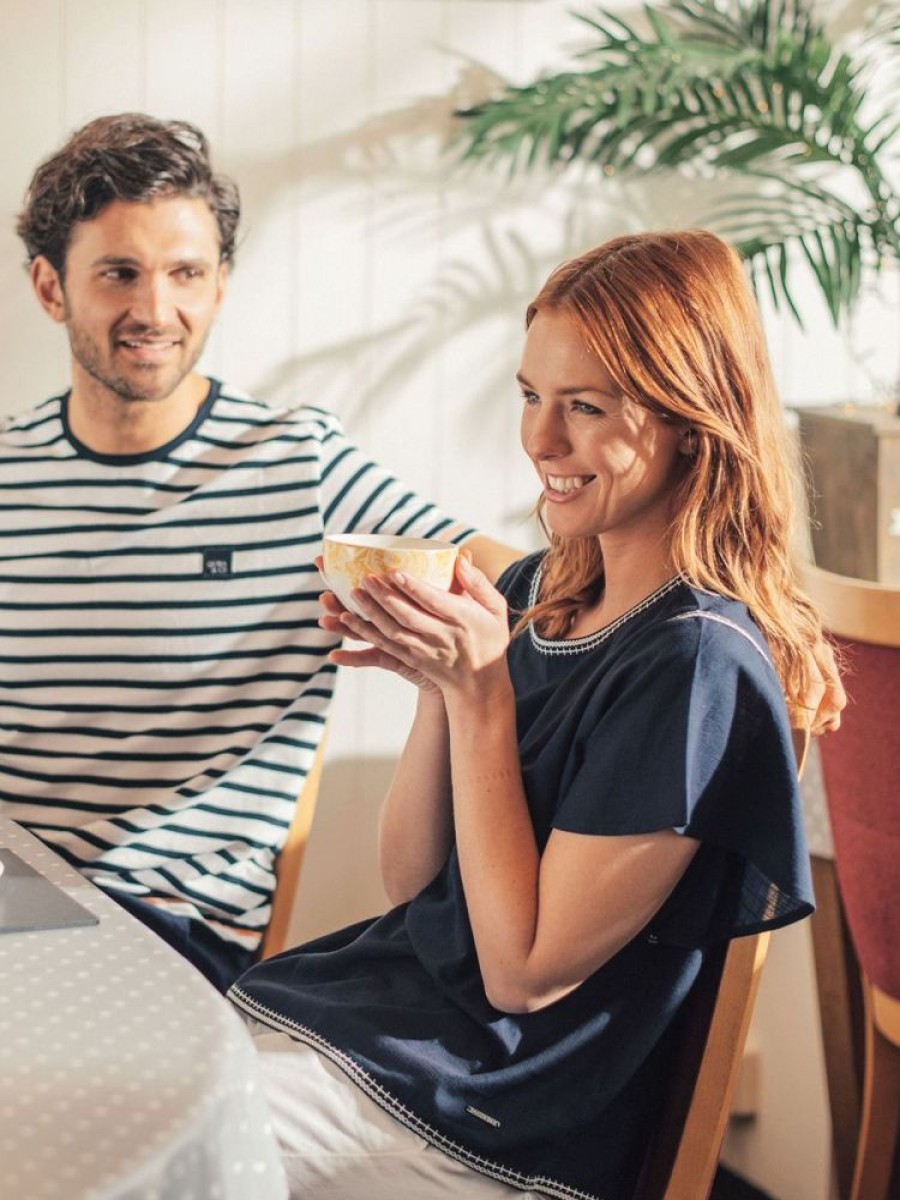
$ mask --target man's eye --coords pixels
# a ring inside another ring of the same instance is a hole
[[[114,283],[119,283],[130,282],[136,277],[136,273],[133,269],[121,268],[110,268],[103,272],[103,278]]]
[[[179,277],[187,281],[191,281],[203,278],[204,273],[202,267],[190,266],[184,266],[176,272]]]

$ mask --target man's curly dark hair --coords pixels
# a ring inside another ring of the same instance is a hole
[[[241,201],[236,184],[227,177],[212,173],[207,140],[198,128],[183,120],[164,121],[138,112],[99,117],[75,132],[61,149],[44,161],[33,174],[16,227],[25,244],[29,263],[42,254],[63,277],[66,254],[74,226],[97,216],[111,201],[146,202],[163,195],[206,199],[218,224],[222,262],[233,261]]]

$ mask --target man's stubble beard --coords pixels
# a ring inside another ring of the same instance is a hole
[[[71,313],[67,311],[66,322],[71,352],[78,364],[91,378],[120,399],[127,401],[159,401],[167,399],[193,370],[205,346],[206,338],[201,341],[196,350],[182,366],[177,369],[171,384],[167,386],[164,392],[160,392],[158,385],[149,390],[136,387],[133,381],[124,376],[115,374],[112,369],[104,366],[103,358],[96,342],[73,321]],[[152,366],[147,366],[148,372],[158,370]]]

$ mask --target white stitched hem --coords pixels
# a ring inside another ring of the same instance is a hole
[[[457,1143],[432,1127],[390,1093],[357,1064],[352,1058],[310,1029],[261,1004],[237,986],[232,986],[227,997],[240,1009],[261,1024],[284,1033],[310,1046],[338,1066],[356,1086],[399,1122],[445,1154],[473,1170],[523,1191],[536,1191],[555,1200],[604,1200],[598,1193],[588,1193],[559,1181],[540,1176],[528,1176],[483,1157]]]

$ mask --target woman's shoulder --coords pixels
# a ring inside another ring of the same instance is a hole
[[[715,646],[741,648],[750,647],[767,661],[771,660],[765,637],[744,603],[720,594],[697,588],[686,582],[673,591],[670,604],[660,614],[661,631],[667,636],[674,634],[689,642],[704,640]]]
[[[671,592],[655,614],[655,619],[645,624],[641,636],[630,649],[643,661],[651,660],[660,668],[664,663],[679,664],[697,681],[703,678],[713,679],[718,675],[738,675],[754,682],[756,689],[781,695],[781,687],[766,638],[745,604],[735,599],[694,587],[686,582]]]

